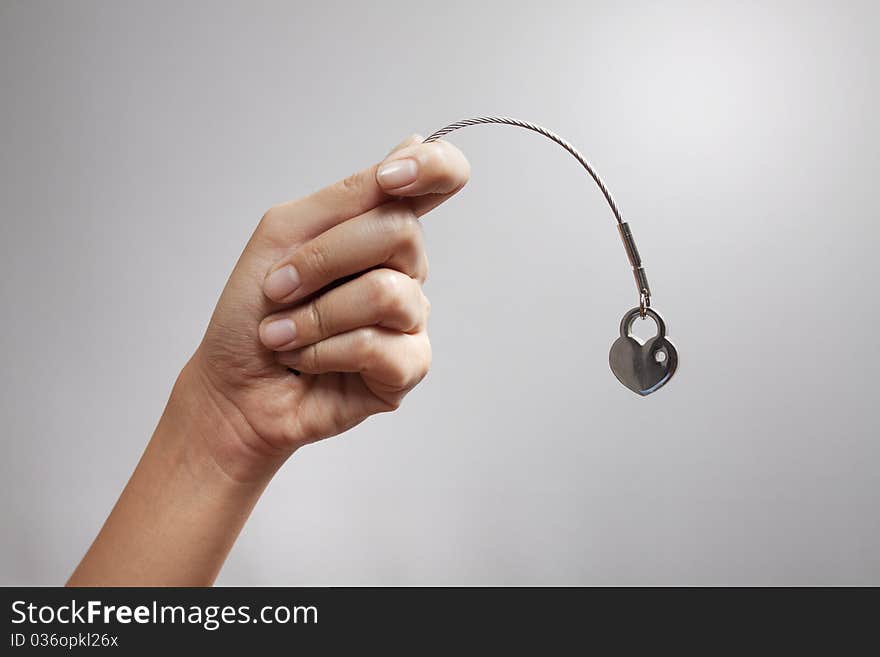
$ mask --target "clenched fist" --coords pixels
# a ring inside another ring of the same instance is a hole
[[[421,288],[429,270],[419,218],[464,186],[469,176],[469,163],[458,149],[443,141],[424,144],[415,135],[396,148],[381,162],[302,199],[275,206],[265,214],[241,256],[221,296],[201,345],[182,374],[177,388],[199,387],[199,395],[212,399],[226,426],[207,439],[217,463],[234,478],[248,478],[252,470],[293,452],[299,446],[345,431],[370,415],[397,408],[405,394],[426,375],[432,356],[426,327],[430,306]]]

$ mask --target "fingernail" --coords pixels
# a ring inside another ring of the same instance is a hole
[[[412,183],[417,179],[418,173],[418,162],[412,158],[404,158],[383,164],[377,171],[377,177],[380,185],[386,189],[396,189]]]
[[[264,282],[264,291],[267,296],[273,300],[280,301],[294,292],[300,286],[300,278],[298,273],[292,265],[286,265],[271,273]]]
[[[292,342],[296,336],[296,327],[293,321],[289,319],[279,319],[266,324],[262,329],[262,340],[265,346],[269,348],[275,348],[283,346]]]

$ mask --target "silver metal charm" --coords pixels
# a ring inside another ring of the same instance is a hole
[[[631,390],[642,396],[653,393],[667,383],[676,371],[678,363],[677,350],[666,335],[666,325],[661,315],[652,308],[635,307],[627,312],[622,318],[620,326],[620,336],[612,345],[609,356],[610,367],[618,380]],[[633,323],[643,313],[653,319],[657,327],[657,334],[643,343],[630,333]]]
[[[615,375],[624,385],[640,395],[645,396],[664,386],[676,370],[678,360],[675,348],[665,336],[665,324],[659,314],[651,308],[651,292],[646,273],[629,224],[625,222],[613,196],[590,162],[568,142],[556,134],[536,124],[505,116],[481,116],[450,124],[428,136],[423,142],[432,142],[458,129],[481,124],[503,124],[534,131],[555,142],[571,154],[581,165],[595,182],[604,196],[616,220],[619,233],[631,267],[638,296],[639,306],[627,312],[621,323],[620,336],[611,348],[610,363]],[[628,333],[636,316],[643,319],[650,315],[658,325],[658,335],[643,344]]]

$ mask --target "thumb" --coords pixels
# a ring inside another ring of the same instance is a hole
[[[470,166],[463,154],[449,143],[443,141],[424,143],[419,135],[412,135],[396,146],[381,163],[370,166],[301,199],[276,206],[264,217],[260,230],[263,235],[277,242],[295,243],[319,235],[335,225],[359,215],[395,198],[413,197],[411,204],[417,216],[421,216],[463,187],[469,178]]]
[[[443,141],[412,144],[393,150],[377,168],[376,177],[379,185],[387,194],[400,197],[413,197],[434,194],[448,195],[461,189],[469,179],[470,165],[461,151],[450,143]]]

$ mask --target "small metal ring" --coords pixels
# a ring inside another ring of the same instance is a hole
[[[620,327],[620,333],[621,337],[627,337],[632,329],[632,325],[640,315],[640,307],[634,307],[628,311],[621,320]],[[666,337],[666,325],[662,316],[658,311],[651,307],[645,307],[646,317],[651,317],[657,326],[657,335]]]
[[[647,311],[650,306],[650,298],[644,289],[640,292],[639,303],[639,315],[641,319],[646,319]]]

